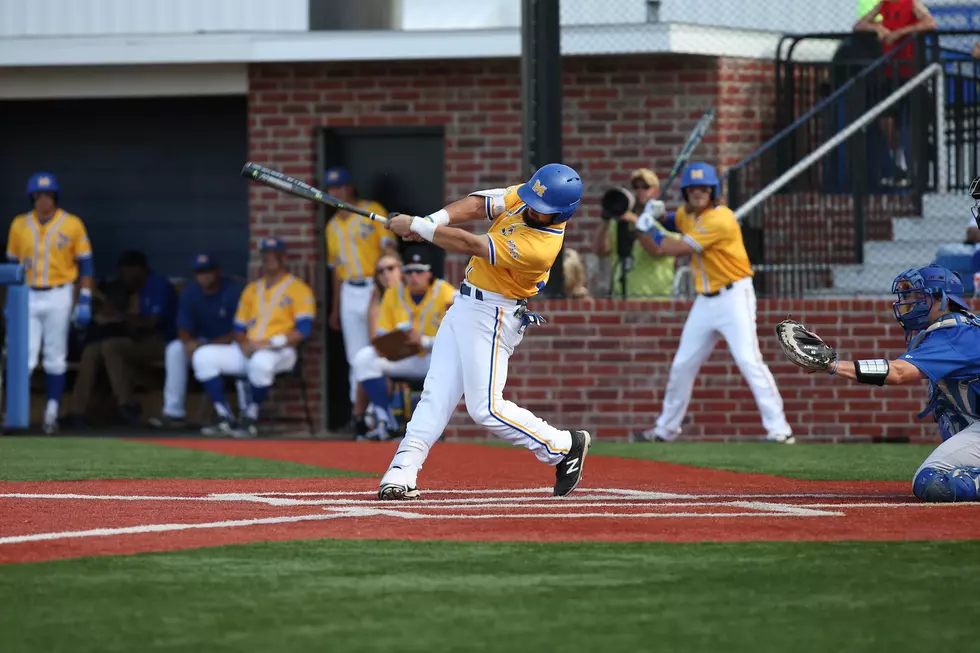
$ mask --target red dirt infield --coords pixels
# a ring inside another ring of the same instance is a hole
[[[922,504],[909,495],[909,483],[803,481],[763,475],[699,469],[663,463],[595,456],[588,458],[584,483],[565,500],[549,496],[554,473],[521,450],[446,442],[436,447],[420,477],[422,501],[385,503],[375,500],[378,478],[207,480],[127,480],[0,483],[0,563],[171,550],[261,541],[326,538],[499,541],[642,541],[685,542],[980,539],[980,504]],[[154,444],[294,462],[380,474],[394,453],[395,444],[154,440]]]

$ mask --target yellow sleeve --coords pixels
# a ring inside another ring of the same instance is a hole
[[[295,320],[315,318],[316,312],[316,307],[314,294],[311,287],[303,282],[293,284],[292,290],[293,298],[293,311]]]
[[[339,263],[340,256],[339,256],[341,245],[335,220],[331,220],[326,229],[326,252],[327,264],[330,269],[334,269]]]
[[[374,228],[374,232],[373,237],[376,238],[381,249],[397,247],[397,241],[393,233],[388,230],[385,226],[380,223],[372,221]],[[372,201],[368,203],[368,210],[379,215],[386,216],[388,215],[386,208],[378,202]]]
[[[395,330],[397,325],[397,318],[395,314],[395,306],[397,299],[395,295],[399,288],[395,287],[386,290],[381,302],[380,311],[377,327],[377,335],[381,335]]]
[[[726,209],[727,213],[717,210],[713,215],[701,220],[699,224],[695,223],[684,235],[682,239],[694,248],[695,252],[700,253],[720,244],[727,242],[731,239],[734,230],[739,228],[737,223],[730,211]]]
[[[250,284],[241,295],[235,317],[234,324],[236,330],[241,331],[247,330],[254,315],[253,305],[255,290],[254,284]]]
[[[447,282],[443,282],[440,291],[440,299],[444,306],[448,307],[453,303],[457,292],[453,286]]]
[[[541,274],[549,270],[554,262],[561,247],[562,239],[556,235],[540,234],[524,229],[506,236],[498,232],[488,234],[490,242],[490,255],[489,262],[494,266],[517,271]]]
[[[89,258],[93,255],[91,245],[84,223],[76,217],[74,221],[74,236],[73,241],[74,259],[80,259]]]
[[[15,218],[11,225],[8,233],[7,248],[7,255],[8,259],[15,259],[19,261],[21,257],[20,248],[20,240],[18,237],[19,218]]]

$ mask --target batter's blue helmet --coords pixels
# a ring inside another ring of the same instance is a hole
[[[892,285],[892,293],[897,295],[898,299],[893,303],[893,309],[896,319],[906,332],[907,340],[916,332],[926,327],[930,323],[929,314],[936,300],[941,301],[941,307],[944,312],[951,303],[968,312],[971,308],[962,297],[964,287],[960,278],[956,273],[936,264],[932,264],[923,268],[906,270],[896,277]]]
[[[45,172],[38,172],[31,176],[27,183],[26,192],[29,200],[33,202],[33,194],[39,192],[47,192],[54,193],[56,198],[60,190],[57,180],[51,173]]]
[[[518,188],[517,195],[528,207],[541,214],[559,214],[551,223],[556,224],[565,222],[574,214],[581,202],[582,192],[582,181],[577,172],[570,167],[562,164],[547,164],[537,170],[527,182]]]
[[[686,189],[695,186],[707,186],[713,188],[712,200],[716,200],[720,197],[721,191],[720,180],[714,167],[708,164],[701,162],[692,163],[685,167],[681,176],[681,189],[685,199],[687,198]]]

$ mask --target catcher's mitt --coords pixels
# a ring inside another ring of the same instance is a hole
[[[405,331],[395,330],[384,335],[376,337],[371,343],[381,357],[393,362],[411,357],[420,353],[421,347],[407,342],[407,334]]]
[[[798,321],[788,319],[779,323],[776,328],[776,332],[779,343],[785,355],[795,364],[804,369],[812,371],[826,371],[837,358],[837,351]]]

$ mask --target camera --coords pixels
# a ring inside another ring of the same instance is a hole
[[[635,205],[636,198],[633,192],[629,189],[625,187],[618,187],[607,190],[601,198],[600,205],[602,210],[601,214],[601,218],[605,220],[618,219],[628,211]]]

